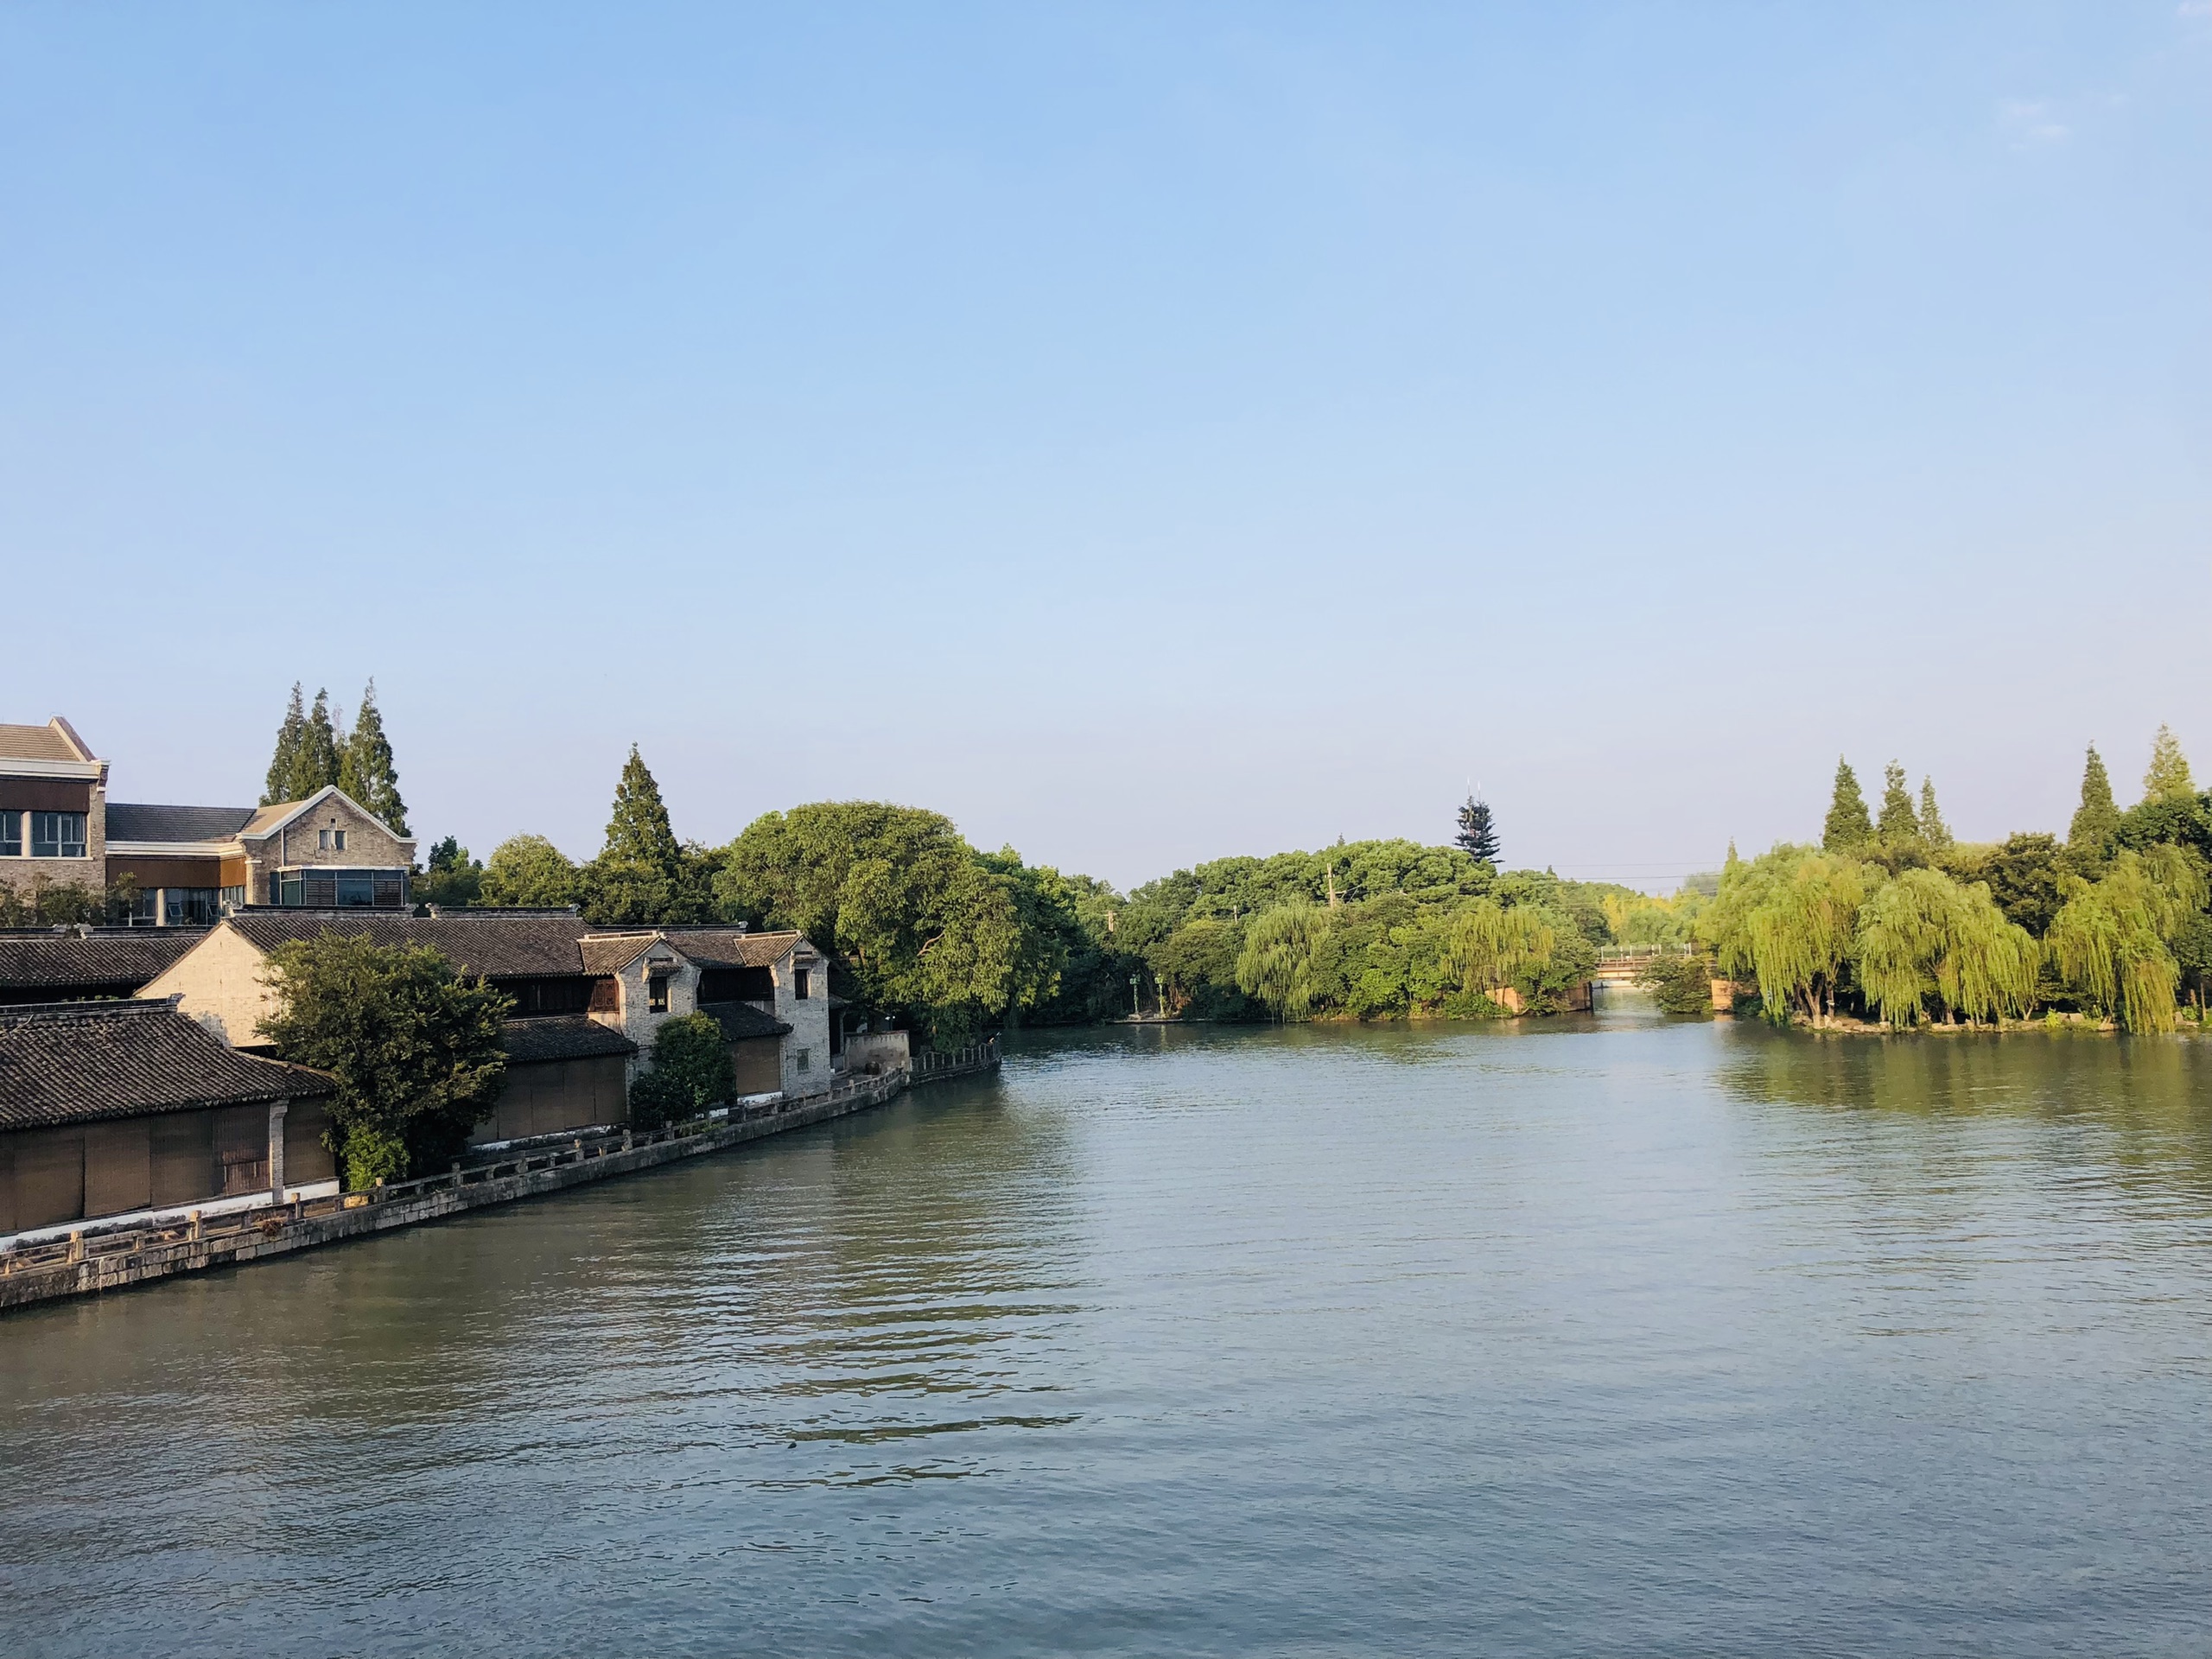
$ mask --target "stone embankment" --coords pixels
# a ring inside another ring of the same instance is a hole
[[[126,1287],[181,1274],[242,1264],[532,1197],[702,1154],[868,1109],[890,1099],[907,1087],[910,1075],[902,1070],[842,1084],[827,1094],[741,1109],[647,1134],[601,1134],[389,1186],[204,1219],[196,1211],[170,1224],[104,1233],[88,1228],[61,1240],[0,1253],[0,1311],[56,1298]],[[986,1059],[933,1070],[930,1079],[986,1069],[998,1062],[994,1043]]]

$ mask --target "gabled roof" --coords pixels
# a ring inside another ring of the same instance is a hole
[[[222,924],[265,954],[292,940],[316,938],[326,932],[369,938],[380,944],[422,944],[434,946],[465,971],[493,977],[572,976],[609,970],[585,967],[577,943],[590,930],[579,918],[537,915],[509,918],[491,912],[481,915],[418,918],[386,912],[296,912],[277,909],[257,909],[231,917]]]
[[[79,936],[73,933],[0,936],[0,1003],[8,1001],[11,991],[101,988],[123,994],[135,992],[156,976],[207,935],[205,929],[148,928]]]
[[[619,974],[646,953],[658,940],[656,934],[647,932],[592,936],[580,938],[577,945],[583,971],[597,976]]]
[[[727,1039],[733,1041],[789,1034],[794,1027],[778,1020],[749,1002],[729,1002],[700,1003],[698,1012],[717,1020]]]
[[[109,842],[200,842],[219,843],[231,842],[257,814],[257,808],[121,804],[111,802],[106,808],[106,835]]]
[[[43,725],[0,724],[0,758],[50,763],[81,764],[92,762],[96,758],[86,748],[66,721],[56,717]]]
[[[323,1073],[238,1053],[164,1000],[0,1007],[0,1129],[44,1127],[206,1107],[329,1096],[334,1085]]]
[[[774,964],[804,941],[797,931],[753,932],[734,928],[684,926],[662,929],[669,943],[696,963],[705,968],[762,967]]]
[[[265,839],[334,797],[371,822],[383,824],[383,821],[334,785],[328,785],[304,800],[271,804],[256,809],[248,823],[237,832],[242,839]],[[401,834],[388,823],[382,826],[398,841],[412,842],[413,838]]]
[[[637,1052],[637,1045],[623,1034],[581,1014],[508,1020],[504,1027],[504,1045],[510,1064],[524,1065],[584,1058],[632,1055]]]

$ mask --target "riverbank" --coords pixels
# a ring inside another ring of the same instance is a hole
[[[181,1274],[249,1263],[442,1219],[464,1211],[508,1204],[720,1151],[881,1105],[909,1087],[909,1074],[902,1070],[842,1084],[826,1094],[711,1114],[706,1118],[645,1134],[611,1133],[505,1159],[454,1167],[449,1173],[378,1188],[213,1217],[196,1211],[170,1224],[108,1230],[80,1230],[63,1240],[0,1253],[0,1313],[52,1300],[122,1289]],[[995,1045],[987,1057],[938,1076],[965,1075],[997,1065]]]

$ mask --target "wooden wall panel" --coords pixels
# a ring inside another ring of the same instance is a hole
[[[185,1205],[218,1194],[220,1179],[214,1162],[212,1111],[201,1109],[159,1115],[152,1122],[149,1131],[150,1204],[158,1206]]]
[[[146,1209],[150,1205],[150,1118],[142,1116],[85,1125],[85,1212],[87,1217],[100,1217]]]
[[[80,1128],[21,1131],[14,1137],[18,1228],[35,1228],[80,1218],[84,1216],[84,1135]]]

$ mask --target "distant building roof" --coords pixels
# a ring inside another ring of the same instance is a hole
[[[594,936],[579,938],[578,948],[582,970],[596,976],[617,974],[632,964],[647,951],[656,941],[656,936],[650,932]]]
[[[699,1012],[715,1020],[721,1027],[728,1041],[785,1035],[794,1028],[749,1003],[732,1001],[699,1004]]]
[[[23,994],[71,990],[121,995],[132,994],[163,971],[207,935],[207,929],[148,928],[92,931],[89,936],[49,932],[0,934],[0,1003],[14,1001]]]
[[[106,832],[109,842],[226,842],[235,838],[259,810],[252,807],[212,807],[111,803],[106,808]]]
[[[522,1065],[605,1056],[626,1056],[637,1053],[637,1045],[623,1034],[581,1014],[510,1020],[504,1027],[504,1044],[510,1064]]]
[[[238,1053],[164,1001],[67,1004],[0,1007],[0,1129],[45,1127],[206,1107],[329,1096],[335,1086],[322,1073]]]
[[[329,934],[367,937],[382,945],[429,944],[468,972],[495,977],[573,976],[605,969],[587,969],[577,945],[588,929],[578,918],[536,915],[507,918],[489,912],[479,916],[419,918],[375,911],[297,911],[263,908],[236,914],[224,923],[265,954],[289,942]]]
[[[66,721],[56,721],[40,725],[0,724],[0,759],[50,762],[80,763],[94,759],[73,741],[74,734]]]

